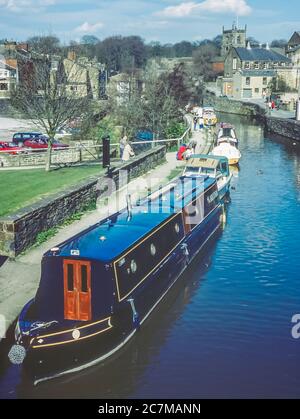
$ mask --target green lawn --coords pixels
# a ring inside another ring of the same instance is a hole
[[[41,169],[35,170],[0,171],[0,216],[6,215],[35,202],[39,199],[48,195],[64,189],[69,186],[76,184],[80,181],[90,176],[100,174],[102,169],[99,163],[99,166],[83,166],[59,169],[48,173]]]

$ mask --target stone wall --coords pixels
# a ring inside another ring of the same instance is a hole
[[[209,104],[215,108],[215,110],[221,112],[246,116],[257,119],[259,121],[263,124],[267,132],[289,138],[290,140],[300,141],[300,122],[290,119],[275,118],[267,115],[267,112],[261,106],[251,103],[228,99],[228,98],[217,97],[213,94],[207,91],[204,100],[206,104]]]
[[[209,105],[213,106],[216,111],[224,113],[235,114],[251,117],[258,118],[258,119],[263,118],[266,113],[266,110],[260,106],[256,104],[252,103],[229,99],[224,97],[218,97],[210,92],[206,92],[204,98],[204,102],[205,106],[209,106]]]
[[[39,233],[46,231],[62,223],[72,215],[93,203],[107,191],[107,177],[93,177],[78,185],[71,187],[64,191],[43,199],[28,207],[24,208],[9,216],[0,218],[0,255],[11,257],[15,257],[33,244],[34,244]],[[120,171],[127,171],[129,181],[134,178],[141,175],[154,168],[165,161],[166,149],[164,146],[159,146],[138,156],[127,163],[119,165],[111,169],[111,176],[116,183],[116,187],[120,188]]]
[[[268,132],[282,136],[300,142],[300,123],[295,120],[284,119],[278,118],[266,117],[265,120],[265,127],[267,131]]]

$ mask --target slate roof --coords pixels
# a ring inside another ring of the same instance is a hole
[[[291,60],[287,57],[283,55],[278,53],[274,50],[272,49],[268,50],[263,48],[254,48],[250,49],[239,47],[235,48],[234,48],[238,55],[242,61],[261,61],[282,62],[291,63]]]

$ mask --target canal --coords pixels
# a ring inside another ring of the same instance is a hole
[[[300,397],[300,340],[293,339],[291,334],[293,314],[300,313],[300,147],[284,141],[265,138],[264,133],[260,126],[236,116],[222,115],[221,120],[234,123],[240,139],[240,148],[243,155],[239,171],[235,170],[225,231],[210,246],[201,257],[196,260],[181,280],[181,285],[172,291],[138,334],[118,356],[104,364],[78,375],[42,384],[34,389],[22,376],[19,368],[3,365],[0,379],[0,397],[20,398],[33,397],[119,398],[282,397]]]

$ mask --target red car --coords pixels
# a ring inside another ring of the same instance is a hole
[[[48,148],[48,139],[45,137],[41,137],[39,138],[27,140],[24,143],[24,147],[32,150],[33,151],[46,151]],[[64,149],[69,147],[69,145],[61,143],[57,140],[53,140],[52,143],[52,148],[55,149]]]
[[[19,147],[13,143],[7,142],[0,142],[0,157],[1,155],[1,154],[5,154],[16,155],[20,153],[24,153],[26,151],[21,147]]]

